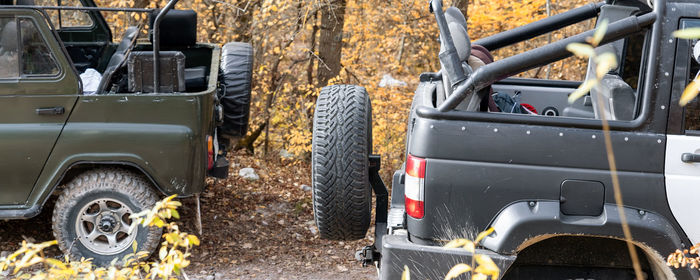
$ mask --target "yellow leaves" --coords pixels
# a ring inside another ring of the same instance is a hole
[[[679,106],[685,106],[696,97],[700,91],[700,79],[696,76],[686,87],[683,92],[679,100]],[[677,38],[686,39],[696,39],[700,38],[700,27],[696,27],[694,28],[690,28],[679,30],[673,32],[673,36]]]
[[[454,266],[451,269],[446,275],[444,279],[448,280],[456,278],[465,273],[472,271],[472,267],[475,261],[477,265],[473,272],[474,272],[471,277],[472,280],[478,279],[482,279],[486,280],[489,277],[494,280],[498,278],[500,271],[494,262],[488,256],[476,253],[475,247],[479,242],[495,231],[494,228],[490,228],[478,234],[476,239],[473,241],[466,239],[456,239],[449,242],[442,247],[447,248],[462,248],[473,254],[472,266],[461,263]]]
[[[614,69],[618,67],[618,63],[615,54],[611,53],[604,53],[595,57],[594,61],[596,65],[596,75],[598,79],[602,79],[604,75],[608,73],[609,71]]]
[[[487,230],[482,232],[477,235],[477,237],[474,242],[475,243],[477,244],[486,237],[491,234],[496,230],[492,227],[488,229]]]
[[[597,47],[603,39],[607,31],[608,27],[608,19],[603,19],[603,20],[600,24],[596,29],[592,38],[588,38],[588,42],[594,47]]]
[[[684,39],[696,39],[700,38],[700,27],[693,27],[695,28],[690,28],[679,30],[674,31],[672,34],[674,37]]]
[[[592,88],[598,84],[598,80],[596,79],[590,79],[582,83],[574,92],[569,95],[568,99],[568,103],[571,104],[588,93]]]
[[[679,101],[679,105],[681,106],[685,106],[696,97],[697,97],[698,93],[700,93],[700,81],[697,77],[687,85],[682,94]]]
[[[189,244],[196,245],[194,246],[198,246],[200,245],[200,241],[198,237],[194,235],[188,235],[187,237]]]
[[[444,280],[450,280],[456,278],[462,274],[468,272],[472,270],[471,266],[461,263],[452,267],[445,277]]]
[[[462,247],[468,244],[472,244],[474,243],[470,240],[466,239],[455,239],[442,246],[445,248],[457,248]]]
[[[152,224],[162,225],[166,230],[164,234],[164,241],[158,251],[159,262],[146,262],[149,252],[137,252],[139,243],[133,242],[132,247],[133,253],[128,254],[121,259],[123,265],[117,266],[117,259],[113,260],[108,268],[94,268],[91,259],[82,259],[78,261],[71,261],[67,256],[62,260],[44,257],[43,251],[47,248],[57,244],[56,240],[35,244],[23,242],[21,248],[4,258],[0,259],[0,271],[11,269],[14,276],[19,279],[122,279],[126,280],[147,279],[175,279],[174,275],[180,275],[181,271],[190,264],[189,257],[191,248],[200,244],[199,240],[196,236],[181,232],[176,224],[165,222],[166,217],[173,217],[180,216],[175,209],[181,206],[180,202],[173,200],[176,196],[170,196],[158,202],[153,208],[134,215],[144,222],[148,218]],[[43,267],[33,267],[42,263]]]
[[[489,276],[493,279],[498,279],[500,271],[496,264],[495,264],[491,258],[485,255],[477,254],[474,257],[478,265],[475,270],[475,272]]]
[[[167,247],[164,246],[160,248],[159,252],[159,256],[160,260],[165,260],[166,257],[168,253]]]
[[[410,272],[409,268],[405,265],[404,266],[404,270],[402,274],[401,280],[409,280],[411,279]]]
[[[591,45],[579,43],[572,43],[567,45],[566,49],[571,52],[575,55],[580,58],[589,58],[596,55],[593,47]]]

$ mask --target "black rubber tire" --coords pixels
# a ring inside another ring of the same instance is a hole
[[[252,86],[252,74],[254,59],[253,48],[251,44],[239,42],[231,42],[224,45],[221,52],[220,75],[220,85],[222,89],[220,92],[219,101],[223,108],[223,123],[219,128],[219,132],[222,136],[233,137],[241,137],[246,135],[249,121]]]
[[[372,191],[369,181],[369,161],[368,156],[372,151],[372,131],[371,106],[368,94],[363,87],[348,85],[334,85],[322,88],[317,101],[314,122],[312,144],[312,185],[315,219],[321,238],[333,240],[356,240],[364,238],[371,221]]]
[[[75,227],[75,222],[81,209],[95,199],[111,199],[118,200],[128,206],[136,213],[154,206],[158,198],[149,181],[144,177],[125,170],[113,168],[104,168],[85,172],[69,182],[55,204],[52,220],[53,233],[62,252],[75,260],[82,258],[93,258],[93,264],[100,266],[107,266],[116,257],[120,262],[124,256],[133,252],[131,245],[126,249],[118,253],[110,255],[104,255],[93,252],[82,244],[78,239]],[[137,251],[145,251],[153,253],[161,240],[162,229],[154,227],[145,228],[140,226],[136,233]]]

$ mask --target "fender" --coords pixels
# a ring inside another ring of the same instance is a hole
[[[525,248],[545,239],[557,236],[588,236],[610,238],[624,240],[624,236],[618,210],[616,204],[606,204],[601,215],[594,217],[561,215],[558,201],[524,201],[511,204],[503,209],[494,220],[491,226],[495,229],[494,233],[484,239],[481,244],[486,248],[503,255],[514,255]],[[665,217],[652,212],[625,207],[623,210],[635,244],[644,250],[650,260],[654,258],[665,264],[665,255],[687,246],[687,239],[684,234],[679,234]],[[692,270],[673,270],[680,279],[688,279],[697,278]]]
[[[561,215],[558,202],[550,201],[539,201],[527,202],[523,201],[511,204],[503,209],[494,220],[491,226],[495,229],[495,233],[485,238],[482,243],[486,248],[502,254],[514,254],[544,237],[562,235],[584,235],[624,239],[618,210],[615,204],[606,204],[602,214],[596,217]],[[679,248],[683,248],[685,237],[676,232],[672,224],[668,222],[666,218],[655,213],[624,207],[624,212],[634,240],[653,248],[662,255],[672,252]]]
[[[27,219],[32,218],[40,214],[49,197],[64,180],[66,175],[71,170],[83,166],[89,166],[94,168],[104,166],[122,166],[138,170],[138,172],[146,176],[157,190],[164,195],[168,195],[169,193],[165,191],[161,185],[141,166],[133,162],[125,161],[77,161],[64,168],[61,168],[59,172],[60,176],[56,176],[54,181],[51,185],[40,192],[35,200],[29,200],[27,204],[23,205],[19,208],[8,208],[4,209],[0,208],[0,219]],[[38,191],[36,188],[32,191]],[[33,192],[32,197],[36,194]]]
[[[106,165],[122,165],[139,170],[150,179],[158,190],[167,195],[176,194],[186,197],[203,191],[206,174],[206,148],[204,135],[197,135],[187,126],[167,124],[111,123],[69,123],[65,127],[32,190],[25,205],[18,207],[9,207],[1,210],[0,218],[29,218],[37,215],[50,195],[61,182],[68,171],[75,167],[85,164]]]

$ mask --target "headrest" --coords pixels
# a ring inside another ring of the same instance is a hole
[[[132,43],[135,37],[137,37],[139,31],[138,27],[132,26],[125,31],[122,39],[120,43],[117,48],[116,52],[126,52],[126,51]]]
[[[601,87],[604,91],[603,96],[608,102],[603,104],[607,119],[620,120],[625,120],[629,121],[634,119],[635,111],[636,94],[634,89],[631,88],[620,76],[607,74],[600,80]],[[600,117],[598,112],[595,117]],[[592,93],[596,93],[595,89]]]
[[[23,5],[32,6],[36,5],[34,0],[17,0],[16,3],[16,5]]]
[[[466,20],[464,16],[458,8],[454,7],[449,7],[445,12],[445,17],[454,43],[460,59],[460,61],[466,61],[469,57],[471,48],[471,44],[467,30],[467,24]]]
[[[0,35],[0,47],[4,51],[17,51],[18,44],[17,41],[17,24],[14,20],[9,22],[4,26]]]
[[[595,47],[595,52],[599,55],[605,53],[614,53],[617,60],[617,63],[618,67],[610,70],[608,73],[619,74],[620,72],[620,68],[619,70],[620,64],[620,58],[621,56],[615,45],[617,45],[614,43],[607,43],[609,44],[602,45],[596,48]],[[596,70],[592,69],[590,70],[594,71]]]
[[[480,45],[472,45],[471,50],[471,55],[475,56],[485,63],[485,64],[489,64],[495,61],[491,53],[484,47]]]
[[[160,42],[161,46],[192,46],[196,44],[197,24],[197,15],[195,11],[191,10],[170,10],[163,18],[160,24]],[[153,32],[153,24],[158,13],[160,13],[160,9],[153,11],[150,17],[150,24],[151,32]]]

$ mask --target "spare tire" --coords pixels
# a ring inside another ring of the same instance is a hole
[[[219,101],[223,108],[223,123],[219,128],[219,132],[222,136],[233,137],[240,137],[245,136],[248,126],[251,98],[252,80],[253,58],[253,49],[251,45],[247,43],[237,42],[230,42],[223,46],[221,56],[221,64],[220,83],[221,89],[219,93]]]
[[[372,151],[371,106],[368,94],[363,87],[348,85],[334,85],[323,88],[318,97],[314,116],[312,144],[312,184],[315,219],[321,238],[335,240],[355,240],[364,238],[371,221],[372,191],[369,179],[369,155]]]

